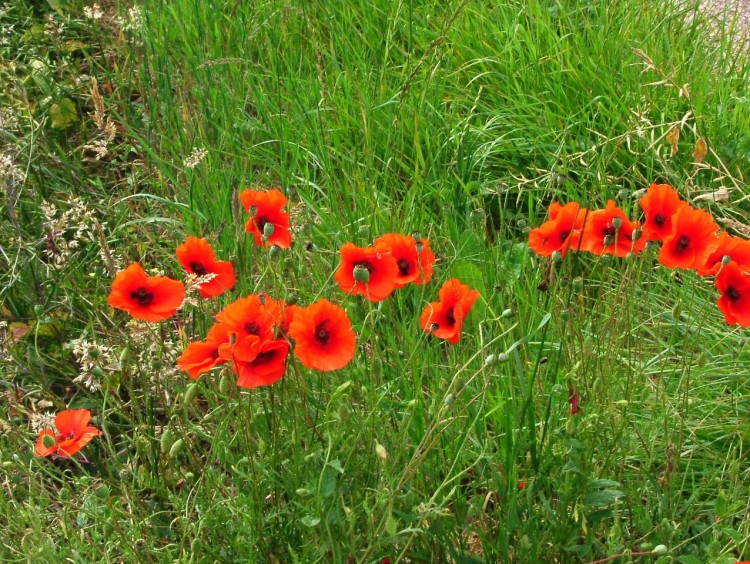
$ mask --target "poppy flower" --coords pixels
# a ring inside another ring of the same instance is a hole
[[[289,335],[295,342],[295,355],[306,368],[324,371],[330,371],[342,368],[348,364],[354,356],[356,351],[356,338],[349,318],[345,310],[325,299],[321,299],[317,302],[304,308],[296,308],[295,314],[289,328]]]
[[[631,221],[623,210],[617,207],[614,200],[609,200],[605,208],[590,212],[587,223],[581,235],[574,234],[572,245],[596,255],[612,254],[622,259],[631,252],[638,253],[644,249],[646,241],[641,237],[634,242],[634,232],[640,228],[640,223]]]
[[[541,256],[550,256],[558,250],[563,256],[571,246],[573,240],[572,236],[575,231],[582,229],[587,215],[587,210],[574,201],[563,206],[554,201],[550,206],[549,211],[550,219],[539,227],[531,230],[529,234],[529,247]]]
[[[112,289],[107,301],[112,307],[126,311],[135,318],[150,322],[162,321],[174,315],[183,302],[185,294],[185,287],[181,282],[165,277],[149,277],[139,263],[132,263],[128,268],[118,274],[112,284]]]
[[[726,323],[730,325],[738,324],[744,327],[750,327],[750,274],[744,273],[739,265],[733,261],[724,266],[716,277],[715,284],[721,295],[717,302],[719,308],[724,314]]]
[[[216,275],[209,281],[199,285],[201,295],[205,298],[218,296],[234,287],[236,279],[232,263],[225,261],[217,261],[213,250],[208,242],[204,238],[190,237],[176,249],[176,255],[180,263],[187,272],[200,276],[212,274]]]
[[[429,240],[421,239],[418,243],[412,236],[396,234],[386,234],[376,239],[374,243],[376,246],[381,244],[389,248],[392,256],[396,261],[398,268],[398,273],[396,277],[396,288],[400,288],[411,282],[420,285],[429,282],[432,276],[435,257],[429,246]]]
[[[697,265],[697,273],[702,276],[716,275],[720,269],[725,256],[729,256],[732,261],[736,263],[745,270],[750,270],[750,241],[740,238],[731,236],[726,232],[722,232],[714,239],[714,243],[710,247],[710,251],[704,263]]]
[[[361,248],[351,243],[345,243],[341,249],[341,262],[335,274],[334,278],[344,292],[355,295],[360,293],[373,302],[379,302],[388,297],[396,287],[396,279],[399,274],[399,267],[396,260],[391,254],[389,248],[381,243],[371,247]]]
[[[217,322],[209,331],[205,341],[190,343],[185,349],[177,361],[177,366],[181,371],[188,372],[190,379],[196,379],[202,374],[209,371],[216,366],[224,363],[228,360],[220,358],[219,350],[222,345],[230,341],[229,328],[225,325]]]
[[[246,223],[245,230],[253,235],[257,246],[264,246],[264,238],[267,245],[273,245],[285,249],[290,247],[292,240],[290,228],[289,214],[282,210],[289,200],[278,188],[265,191],[257,191],[246,189],[240,195],[240,199],[244,207],[251,217]]]
[[[91,421],[91,412],[85,409],[59,411],[55,418],[55,425],[57,433],[50,429],[41,430],[35,446],[35,455],[47,457],[53,455],[69,458],[79,451],[95,437],[103,434],[100,430],[87,424]]]
[[[570,411],[571,415],[575,415],[580,411],[579,405],[580,397],[575,388],[569,387],[569,397]]]
[[[232,367],[238,376],[237,386],[249,389],[270,385],[282,378],[286,369],[286,361],[289,350],[289,344],[284,338],[268,341],[257,347],[256,352],[252,361],[235,360]]]
[[[715,238],[715,234],[718,230],[718,226],[707,212],[687,206],[682,206],[672,219],[673,225],[671,234],[664,239],[659,255],[660,264],[670,268],[692,269],[705,264],[707,258],[711,251],[711,245]]]
[[[460,337],[462,325],[473,304],[480,295],[478,291],[470,289],[468,285],[463,284],[457,279],[452,279],[444,283],[438,293],[439,301],[429,303],[422,313],[420,318],[421,326],[424,331],[429,332],[441,339],[446,339],[452,344],[457,343]]]
[[[643,237],[645,241],[657,240],[662,241],[670,235],[672,230],[672,218],[681,207],[689,205],[685,201],[681,200],[676,190],[671,185],[652,183],[644,196],[640,199],[639,204],[645,215],[645,220],[643,224]]]
[[[253,295],[239,299],[228,305],[215,316],[217,321],[227,326],[229,333],[235,335],[236,340],[249,335],[254,335],[262,342],[274,339],[276,326],[280,324],[283,319],[281,307],[279,302],[267,296]]]

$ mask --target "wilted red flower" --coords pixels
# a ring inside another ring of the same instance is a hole
[[[569,401],[571,408],[571,415],[576,415],[579,411],[579,406],[580,396],[574,388],[569,387]]]
[[[305,367],[323,371],[330,371],[342,368],[348,364],[354,356],[356,351],[356,337],[349,318],[345,310],[325,299],[321,300],[305,308],[296,308],[294,316],[289,328],[289,335],[295,342],[295,355]]]
[[[462,325],[473,304],[480,295],[478,291],[470,289],[468,285],[462,284],[459,280],[454,278],[444,283],[439,292],[439,301],[428,304],[422,313],[420,320],[423,330],[431,333],[441,339],[446,339],[452,344],[457,343],[460,337]]]
[[[283,314],[281,309],[280,302],[264,295],[262,296],[253,294],[239,299],[228,305],[216,315],[216,320],[227,326],[229,333],[234,334],[237,341],[248,335],[255,335],[263,343],[276,338],[276,328],[283,320]],[[220,353],[224,350],[225,346],[220,349]],[[226,356],[222,352],[222,357]]]
[[[66,458],[70,457],[79,451],[95,437],[103,434],[97,428],[88,425],[91,419],[91,412],[86,409],[78,409],[74,410],[65,410],[56,414],[55,421],[56,433],[49,429],[41,430],[35,446],[35,455],[47,457],[54,455]]]
[[[351,243],[345,243],[341,249],[341,262],[335,274],[334,278],[344,292],[355,295],[361,294],[371,301],[376,302],[382,301],[390,295],[396,287],[396,279],[399,273],[399,269],[396,259],[392,256],[388,247],[382,244],[378,244],[373,247],[360,248]]]
[[[719,309],[724,313],[726,323],[730,325],[738,324],[744,327],[750,327],[750,274],[744,273],[741,267],[735,262],[729,262],[719,273],[716,277],[716,286],[722,296],[717,301]]]
[[[261,386],[271,385],[283,377],[286,367],[286,360],[289,350],[289,343],[283,339],[276,339],[254,346],[254,354],[244,354],[245,358],[252,358],[252,360],[240,360],[238,354],[232,365],[233,369],[238,375],[237,386],[249,389]],[[235,352],[241,351],[242,347],[239,343],[234,346]]]
[[[165,277],[149,277],[139,263],[132,263],[128,268],[118,274],[112,284],[112,289],[107,301],[112,307],[126,311],[135,318],[150,322],[157,322],[171,317],[183,303],[185,292],[185,286],[181,282]]]
[[[245,230],[253,235],[257,246],[264,246],[264,239],[268,245],[274,245],[285,249],[290,247],[292,241],[289,218],[289,214],[283,210],[288,200],[284,194],[278,189],[273,189],[265,191],[257,191],[246,189],[240,195],[240,199],[244,207],[251,217],[246,223]]]
[[[640,199],[639,204],[645,215],[645,220],[643,224],[643,237],[645,241],[656,240],[662,241],[671,234],[673,224],[672,219],[679,209],[688,205],[685,201],[681,200],[676,190],[671,185],[652,183],[644,196]]]
[[[234,287],[236,279],[232,263],[225,261],[217,261],[213,250],[208,242],[204,238],[190,237],[176,249],[176,255],[180,263],[187,272],[200,276],[216,274],[211,280],[199,286],[201,295],[206,298],[218,296]]]
[[[374,241],[375,247],[381,244],[391,249],[391,254],[396,261],[398,268],[398,273],[396,277],[396,288],[400,288],[409,283],[424,284],[431,280],[435,258],[434,254],[429,247],[429,241],[425,239],[415,240],[412,236],[397,234],[385,234]]]
[[[610,254],[623,258],[630,252],[637,253],[644,249],[646,241],[642,237],[634,241],[634,232],[640,228],[640,223],[631,221],[622,209],[618,208],[614,200],[609,200],[605,208],[590,212],[588,221],[582,233],[580,243],[580,249],[597,255]],[[578,244],[576,234],[571,244],[575,247]]]
[[[711,250],[711,244],[715,239],[714,235],[718,230],[718,226],[707,212],[687,206],[682,206],[672,219],[672,233],[664,239],[659,255],[660,264],[670,268],[692,269],[704,264]]]
[[[572,202],[562,206],[554,201],[549,208],[549,220],[536,229],[532,229],[529,234],[529,247],[541,256],[550,256],[558,250],[563,256],[571,246],[574,232],[583,228],[587,213],[586,208],[581,208],[578,203]]]
[[[702,276],[714,275],[718,273],[720,269],[725,256],[730,257],[731,261],[736,262],[741,268],[750,270],[750,241],[740,238],[731,236],[726,232],[721,232],[710,246],[710,251],[704,263],[696,265],[698,274]]]
[[[189,344],[182,353],[177,362],[177,366],[181,371],[188,372],[190,378],[193,379],[197,378],[202,374],[221,364],[225,363],[228,360],[220,358],[219,350],[222,345],[229,343],[230,339],[229,329],[225,324],[217,323],[212,326],[208,333],[206,340]]]

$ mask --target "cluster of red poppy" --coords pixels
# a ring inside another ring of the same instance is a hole
[[[629,220],[625,212],[617,207],[614,201],[609,200],[605,209],[589,211],[574,202],[563,205],[554,202],[549,208],[549,220],[529,233],[529,246],[540,256],[564,255],[569,250],[587,251],[599,255],[610,254],[620,257],[641,252],[649,241],[662,242],[658,257],[661,264],[669,268],[694,270],[701,276],[715,275],[717,288],[721,295],[717,302],[728,324],[739,324],[745,327],[750,326],[750,241],[721,232],[710,214],[683,201],[672,186],[653,183],[639,202],[645,218],[643,223]]]

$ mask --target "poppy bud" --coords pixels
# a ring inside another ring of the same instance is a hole
[[[417,239],[416,242],[415,246],[418,254],[421,254],[424,248],[424,245],[421,239]]]
[[[280,246],[272,245],[269,251],[269,255],[273,258],[277,257],[281,252]]]
[[[266,239],[270,238],[274,233],[275,231],[275,225],[272,223],[266,223],[263,227],[263,234]]]
[[[619,230],[621,228],[622,224],[622,219],[619,217],[615,217],[612,221],[612,225],[615,229]]]
[[[497,359],[498,363],[503,363],[507,361],[508,359],[508,355],[505,353],[501,353],[497,355]]]
[[[508,318],[512,316],[513,315],[513,311],[511,308],[507,308],[502,312],[501,317],[504,318]]]
[[[229,392],[230,386],[230,381],[229,377],[225,374],[221,377],[219,384],[219,390],[222,394],[226,394]]]
[[[175,439],[174,433],[171,428],[166,428],[163,432],[160,439],[160,448],[162,453],[165,454],[169,452],[171,448],[174,443]]]
[[[305,488],[298,488],[295,492],[298,496],[302,497],[306,497],[310,495],[312,493],[309,489]]]
[[[732,259],[730,255],[724,255],[722,258],[721,262],[722,266],[726,266],[730,263]]]
[[[452,394],[449,394],[445,399],[445,404],[446,406],[450,406],[456,401],[456,397]]]
[[[193,403],[197,395],[198,391],[198,387],[196,383],[191,383],[187,388],[184,397],[183,403],[187,406]]]
[[[661,544],[654,547],[653,553],[657,555],[664,555],[668,554],[668,549],[665,545]]]
[[[581,291],[582,290],[584,286],[582,277],[578,276],[573,279],[572,283],[573,289],[577,291]]]
[[[629,190],[625,188],[622,188],[618,193],[616,197],[619,199],[623,200],[628,198],[630,194]]]
[[[516,225],[519,229],[523,229],[526,228],[527,224],[526,220],[524,219],[520,219],[516,221]]]
[[[558,250],[557,250],[552,253],[551,257],[553,262],[557,263],[562,261],[562,253]]]
[[[42,438],[42,443],[45,448],[51,448],[55,446],[56,442],[55,438],[51,435],[44,435],[43,440]]]
[[[172,446],[169,451],[169,458],[173,459],[177,457],[184,448],[185,444],[183,439],[177,439]]]
[[[638,241],[642,235],[642,231],[639,229],[634,229],[631,234],[631,240],[634,242]]]
[[[356,281],[366,284],[369,283],[370,277],[370,272],[364,265],[358,264],[354,266],[353,272],[353,276]]]
[[[377,455],[382,461],[386,461],[388,457],[388,455],[387,451],[384,446],[379,443],[376,442],[375,449]]]
[[[604,237],[603,243],[605,247],[608,246],[612,245],[614,241],[614,239],[612,236],[608,235]]]
[[[249,209],[249,213],[251,217],[255,217],[257,214],[257,208],[255,205],[251,205]]]
[[[484,365],[488,367],[490,367],[496,364],[497,363],[497,359],[496,355],[492,354],[485,358]]]

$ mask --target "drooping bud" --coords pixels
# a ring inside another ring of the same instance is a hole
[[[504,352],[497,355],[497,362],[499,363],[503,363],[507,361],[509,357],[508,357],[507,353],[504,353]]]
[[[356,264],[353,270],[353,276],[356,281],[365,284],[369,283],[370,277],[370,273],[366,266],[360,264]]]

